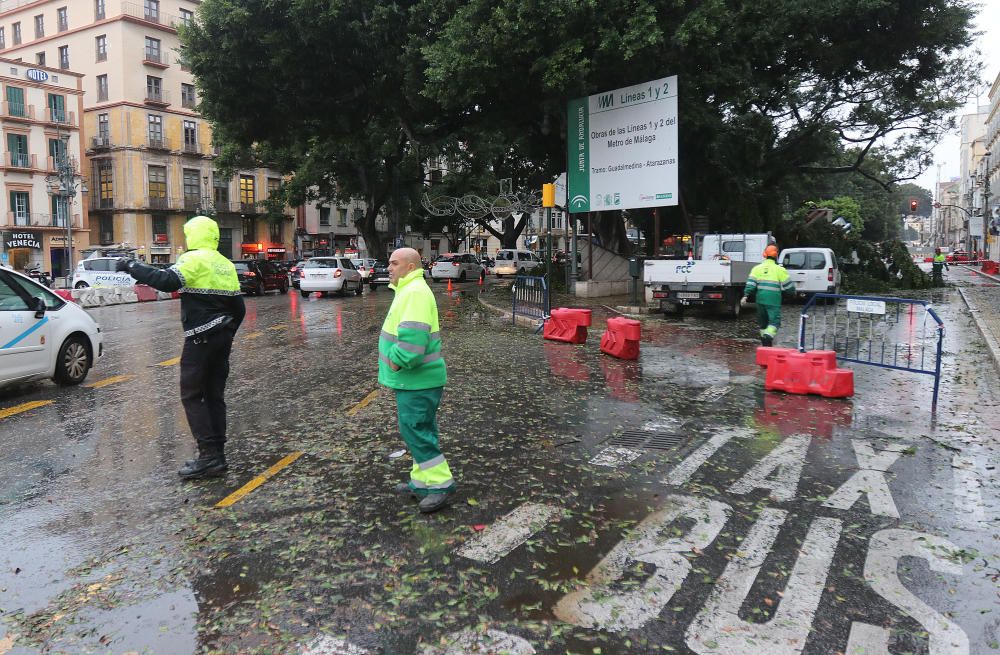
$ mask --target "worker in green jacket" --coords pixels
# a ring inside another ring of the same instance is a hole
[[[389,261],[390,289],[394,290],[395,296],[383,325],[379,340],[379,383],[395,391],[399,429],[413,459],[409,482],[397,484],[396,491],[419,500],[419,511],[426,513],[434,512],[450,504],[455,491],[455,484],[448,464],[440,449],[436,415],[447,378],[445,361],[441,352],[441,342],[436,299],[424,279],[420,256],[413,248],[402,248],[393,252]]]
[[[935,286],[939,286],[943,285],[943,269],[948,269],[947,258],[941,251],[940,248],[935,248],[935,255],[932,264],[932,273],[933,283]]]
[[[756,312],[762,346],[772,346],[781,322],[781,309],[782,295],[794,293],[794,287],[785,268],[777,264],[778,250],[775,245],[768,245],[763,253],[764,261],[753,268],[750,273],[744,289],[743,303],[756,302]]]

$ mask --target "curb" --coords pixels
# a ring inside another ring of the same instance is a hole
[[[962,266],[970,271],[988,278],[996,282],[1000,283],[1000,277],[989,274],[970,266]]]
[[[487,302],[482,298],[481,294],[477,294],[477,299],[481,305],[504,318],[509,320],[513,316],[511,312],[491,304]],[[539,322],[535,319],[521,316],[514,317],[515,324],[534,330],[538,330]]]
[[[1000,344],[990,331],[983,324],[980,317],[980,311],[974,302],[969,299],[963,288],[959,287],[957,289],[962,298],[965,303],[976,326],[986,343],[996,368],[1000,372]]]

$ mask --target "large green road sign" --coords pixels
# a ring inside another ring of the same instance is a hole
[[[568,106],[568,200],[570,213],[678,205],[677,98],[677,76],[661,79],[571,101]]]

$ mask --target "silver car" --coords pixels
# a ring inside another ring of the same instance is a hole
[[[461,281],[469,279],[478,280],[481,276],[484,269],[482,265],[476,257],[470,254],[445,253],[436,260],[430,270],[431,278],[436,282],[445,279],[453,279]]]
[[[363,277],[348,257],[314,257],[303,264],[302,273],[299,283],[300,292],[303,297],[307,297],[314,292],[318,292],[322,295],[332,292],[343,295],[350,291],[360,296],[363,289]]]

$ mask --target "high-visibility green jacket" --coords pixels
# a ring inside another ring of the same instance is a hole
[[[751,271],[744,289],[744,296],[755,298],[756,304],[771,305],[781,305],[782,293],[789,293],[793,291],[794,287],[785,268],[778,264],[772,259],[768,258],[763,262],[756,265]]]
[[[424,280],[422,267],[401,278],[396,285],[388,285],[396,293],[383,325],[379,340],[379,383],[394,389],[416,390],[443,387],[447,380],[446,365],[442,354],[437,305],[434,295]],[[390,362],[401,369],[393,372]]]
[[[180,256],[175,264],[165,271],[136,262],[131,263],[128,270],[136,280],[163,291],[179,291],[181,295],[181,317],[185,338],[197,337],[227,327],[234,334],[245,316],[245,309],[235,265],[218,251],[219,235],[218,224],[210,217],[196,216],[186,222],[183,229],[188,250]]]
[[[947,257],[943,254],[938,254],[933,257],[932,269],[939,272],[943,269],[947,267]]]

